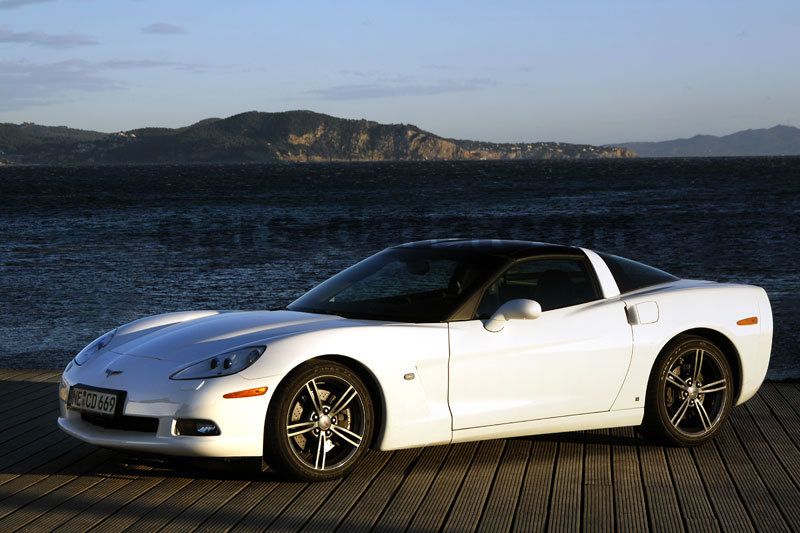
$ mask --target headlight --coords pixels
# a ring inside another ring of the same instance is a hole
[[[88,345],[75,356],[74,360],[77,365],[82,365],[88,361],[97,353],[109,345],[116,332],[116,329],[103,335]]]
[[[59,397],[62,401],[66,403],[68,399],[68,390],[69,390],[68,386],[64,380],[62,379],[59,383],[59,387],[58,391]]]
[[[237,373],[251,366],[264,352],[267,346],[257,346],[244,348],[222,354],[193,364],[178,371],[171,375],[170,379],[182,380],[211,378],[229,375]]]

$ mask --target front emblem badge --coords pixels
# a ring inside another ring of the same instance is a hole
[[[107,378],[111,377],[112,376],[121,374],[124,371],[118,370],[106,369],[105,372]]]

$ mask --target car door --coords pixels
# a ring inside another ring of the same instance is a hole
[[[584,256],[536,258],[514,264],[486,290],[476,313],[477,319],[450,323],[450,377],[449,398],[454,430],[603,411],[610,409],[622,385],[630,362],[632,350],[632,334],[622,301],[603,299],[590,263]],[[491,332],[483,327],[486,320],[503,302],[517,298],[533,299],[541,304],[543,313],[536,319],[514,319],[507,321],[501,331]]]

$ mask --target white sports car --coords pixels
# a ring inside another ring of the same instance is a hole
[[[275,469],[305,480],[329,479],[348,472],[369,447],[385,450],[546,433],[641,425],[646,434],[672,444],[694,445],[715,436],[733,406],[753,397],[766,375],[771,349],[772,314],[765,290],[752,286],[682,279],[634,261],[581,248],[530,242],[453,239],[412,243],[387,249],[341,272],[279,311],[201,311],[172,313],[140,319],[110,331],[87,346],[66,367],[60,387],[60,428],[77,438],[103,447],[186,456],[227,457],[263,457]]]

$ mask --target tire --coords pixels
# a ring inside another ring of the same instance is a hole
[[[709,340],[698,336],[681,335],[669,343],[656,360],[648,384],[642,433],[649,438],[669,445],[682,446],[693,446],[701,444],[712,438],[718,433],[731,411],[734,392],[733,376],[728,360],[719,348]]]
[[[289,477],[306,481],[322,481],[345,476],[367,451],[373,436],[375,421],[373,403],[366,385],[356,373],[346,366],[332,361],[321,360],[306,363],[290,374],[280,386],[270,405],[265,425],[264,448],[264,459],[273,469]]]

